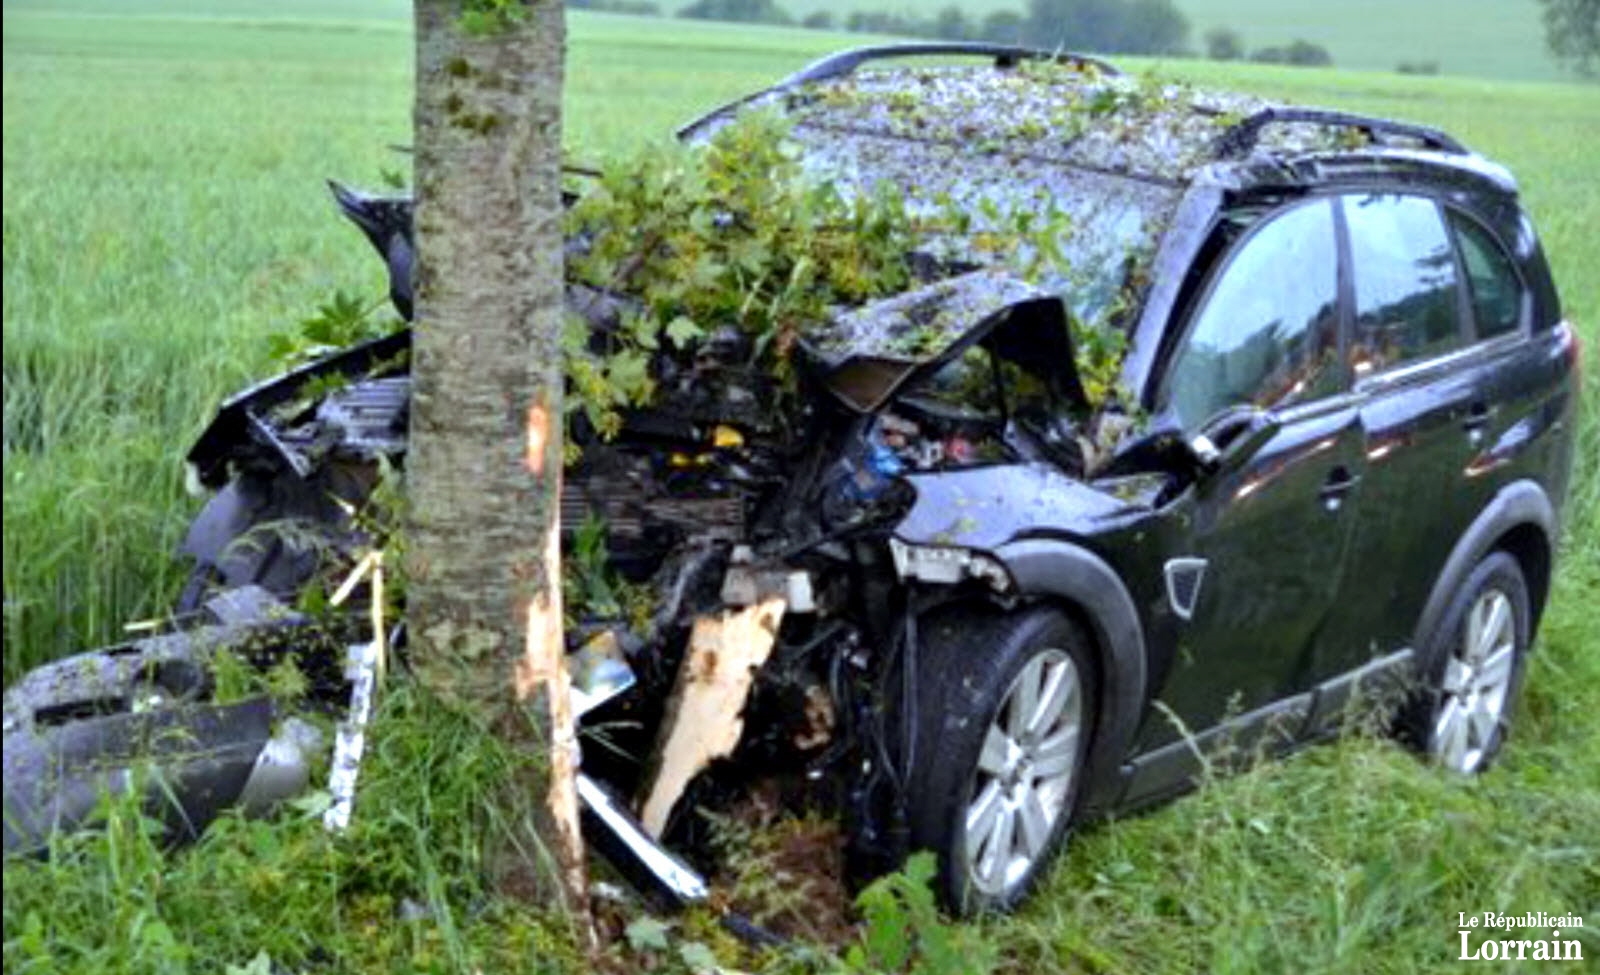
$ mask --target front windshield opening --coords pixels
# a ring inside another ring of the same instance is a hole
[[[929,471],[1027,459],[1038,453],[1018,439],[1019,421],[1033,430],[1064,407],[1050,385],[1026,364],[1007,356],[991,341],[971,346],[898,396],[879,416],[876,425],[883,442],[910,471]]]

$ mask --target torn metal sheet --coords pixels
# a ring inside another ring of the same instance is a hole
[[[978,270],[942,280],[909,292],[840,313],[827,322],[809,328],[803,342],[808,357],[822,368],[825,385],[850,407],[861,412],[873,412],[917,376],[929,374],[973,346],[986,340],[1004,345],[1009,351],[1030,350],[1027,354],[1007,356],[1021,363],[1039,361],[1041,378],[1064,383],[1060,390],[1068,401],[1080,403],[1086,399],[1076,377],[1065,309],[1060,298],[1000,270]]]
[[[574,717],[578,718],[624,693],[636,684],[636,677],[628,664],[616,632],[608,629],[593,636],[568,657],[568,670],[571,676],[570,692]]]
[[[347,829],[353,808],[356,783],[365,746],[366,732],[374,711],[375,695],[385,667],[387,653],[384,612],[385,591],[382,553],[374,550],[359,562],[335,595],[341,602],[362,577],[370,577],[369,618],[372,636],[370,641],[346,648],[346,675],[351,687],[348,709],[336,732],[329,777],[329,791],[333,801],[322,817],[325,827],[335,832]]]
[[[346,719],[339,723],[336,733],[328,787],[333,800],[323,817],[324,824],[329,830],[340,832],[348,827],[353,807],[356,783],[365,746],[365,735],[372,713],[379,653],[376,641],[349,647],[349,670],[353,685],[350,710]]]
[[[748,607],[696,620],[674,690],[669,700],[645,788],[641,790],[640,817],[647,832],[659,838],[672,810],[690,780],[716,758],[731,754],[743,731],[742,715],[755,673],[771,653],[786,606],[783,597],[769,597]]]

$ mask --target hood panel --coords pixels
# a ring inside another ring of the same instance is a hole
[[[913,545],[956,546],[991,551],[1017,538],[1040,534],[1087,533],[1105,520],[1141,510],[1066,476],[1045,463],[994,466],[906,477],[917,493],[915,503],[893,532],[899,540]]]
[[[878,410],[904,385],[934,372],[972,346],[984,342],[1050,384],[1074,407],[1088,404],[1077,374],[1065,308],[1061,299],[1001,270],[985,269],[951,277],[906,293],[842,312],[808,332],[802,343],[807,358],[818,368],[825,386],[851,408],[864,413]]]

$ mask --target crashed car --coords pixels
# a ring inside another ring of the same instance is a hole
[[[1074,228],[1052,267],[1025,276],[950,238],[928,244],[904,293],[835,312],[800,336],[798,398],[768,397],[737,334],[708,334],[651,406],[628,412],[617,435],[584,442],[561,499],[567,545],[599,548],[608,571],[649,593],[648,619],[584,618],[569,630],[586,722],[627,729],[584,753],[585,800],[617,829],[682,840],[694,831],[694,797],[777,767],[797,770],[847,823],[850,860],[870,874],[921,848],[937,853],[941,897],[960,913],[1012,907],[1074,826],[1191,789],[1207,768],[1323,741],[1374,712],[1444,767],[1478,773],[1501,747],[1549,585],[1576,431],[1578,345],[1510,173],[1441,132],[1401,122],[1132,83],[1095,59],[980,45],[912,45],[846,51],[684,127],[682,138],[703,141],[747,111],[780,111],[807,168],[859,193],[881,184],[978,215],[1035,204],[1059,208]],[[227,403],[187,457],[200,484],[215,492],[183,544],[196,569],[178,610],[235,626],[239,596],[290,604],[332,564],[343,575],[365,535],[358,514],[386,468],[404,468],[409,390],[404,331],[338,353],[246,391]],[[410,203],[338,189],[339,202],[388,263],[395,307],[410,317]],[[1091,397],[1078,367],[1083,323],[1112,330],[1125,348],[1115,389]],[[568,305],[600,330],[627,313],[628,295],[573,280]],[[7,784],[11,810],[12,729],[48,723],[7,694]],[[940,64],[896,64],[905,55],[947,55]],[[249,766],[219,792],[248,792]]]

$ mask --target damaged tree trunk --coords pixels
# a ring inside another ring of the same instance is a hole
[[[487,859],[502,889],[524,897],[560,898],[571,912],[585,910],[585,876],[575,788],[576,743],[562,639],[559,510],[562,451],[560,123],[564,28],[561,0],[416,0],[415,168],[417,260],[416,309],[408,480],[408,628],[417,677],[442,699],[473,716],[522,753],[533,757],[499,795],[486,790],[485,802],[499,803],[516,830]]]

